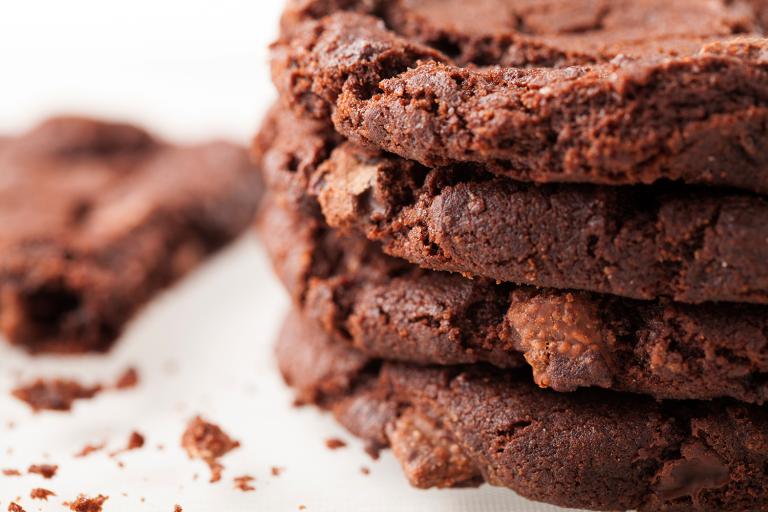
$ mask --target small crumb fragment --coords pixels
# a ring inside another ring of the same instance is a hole
[[[143,447],[145,443],[145,439],[143,435],[135,431],[134,430],[129,438],[129,441],[126,448],[128,450],[133,450],[138,449]]]
[[[271,469],[271,475],[275,477],[276,477],[280,476],[285,469],[286,468],[276,466],[272,466]]]
[[[8,507],[8,512],[27,512],[22,507],[14,502],[11,502]]]
[[[361,473],[366,476],[369,475],[370,475],[370,470],[368,467],[364,466],[363,465],[360,469]]]
[[[127,444],[125,448],[116,451],[110,454],[111,457],[130,451],[142,448],[145,443],[145,439],[143,435],[136,431],[133,431],[130,436]]]
[[[19,470],[15,469],[3,469],[2,472],[3,475],[9,477],[16,477],[21,476],[21,472]]]
[[[74,502],[69,503],[65,501],[64,505],[69,507],[70,510],[74,512],[102,512],[104,503],[109,499],[108,496],[99,495],[95,498],[91,498],[81,494],[77,498]]]
[[[377,461],[380,457],[380,453],[381,451],[380,447],[370,444],[371,445],[366,445],[364,448],[365,453],[372,459]]]
[[[139,381],[139,377],[138,372],[135,368],[131,367],[125,370],[123,374],[119,376],[115,384],[115,388],[119,390],[131,389],[137,386]]]
[[[103,390],[100,385],[90,386],[85,386],[73,380],[59,379],[50,380],[38,379],[30,384],[17,387],[11,392],[14,397],[28,404],[35,413],[43,410],[60,411],[66,412],[71,410],[74,401],[82,399],[91,399]]]
[[[95,444],[94,445],[90,444],[85,445],[79,452],[74,455],[77,458],[82,458],[86,457],[95,452],[102,451],[105,447],[105,443]]]
[[[183,512],[183,510],[181,506],[177,504],[174,507],[174,512]]]
[[[255,487],[250,484],[256,479],[249,475],[245,475],[238,477],[234,478],[235,488],[240,490],[244,492],[255,491]]]
[[[299,505],[298,509],[301,510],[306,510],[306,506],[304,505]]]
[[[30,495],[31,499],[36,500],[42,500],[47,501],[49,497],[57,495],[54,492],[47,489],[41,488],[36,488],[31,490]]]
[[[217,459],[241,445],[239,442],[231,438],[218,426],[208,422],[197,416],[191,420],[182,436],[181,445],[191,459],[200,459],[207,463],[211,471],[211,483],[220,481],[223,468]]]
[[[340,439],[336,438],[330,438],[325,441],[326,447],[331,450],[335,450],[343,448],[347,446],[346,442]]]
[[[31,465],[28,469],[28,474],[36,474],[41,475],[44,479],[49,479],[53,478],[56,474],[58,470],[58,466],[56,465],[40,464],[42,465]]]

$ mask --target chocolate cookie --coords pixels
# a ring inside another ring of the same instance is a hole
[[[185,274],[210,253],[231,240],[250,224],[260,195],[260,177],[249,164],[245,150],[226,143],[212,143],[191,147],[173,147],[132,126],[83,119],[61,118],[47,121],[27,134],[0,144],[0,295],[0,328],[8,340],[31,351],[77,352],[106,350],[118,336],[131,316],[157,292]]]
[[[275,108],[269,117],[259,143],[260,164],[273,190],[307,206],[316,195],[327,223],[336,228],[351,229],[383,244],[385,252],[434,270],[445,270],[502,281],[546,287],[580,289],[640,299],[667,297],[682,302],[728,301],[768,304],[768,200],[748,193],[714,191],[706,188],[664,184],[617,187],[569,184],[534,185],[492,175],[478,165],[455,165],[432,170],[395,156],[348,143],[339,144],[332,131],[313,121],[299,121],[290,114]]]
[[[273,49],[273,76],[284,103],[305,115],[333,121],[337,131],[356,142],[386,150],[430,166],[467,162],[484,163],[487,171],[526,181],[588,182],[606,184],[651,183],[663,179],[743,188],[763,193],[768,192],[768,92],[768,66],[764,57],[767,40],[761,37],[733,37],[737,34],[762,35],[761,12],[754,12],[743,2],[681,2],[643,2],[590,2],[594,7],[602,4],[595,31],[583,36],[586,63],[560,68],[559,63],[572,64],[569,55],[527,58],[528,46],[517,47],[512,26],[508,51],[520,55],[519,62],[555,67],[465,67],[476,49],[464,50],[448,42],[448,55],[418,41],[432,36],[409,38],[386,28],[379,18],[343,11],[289,30]],[[428,25],[448,27],[449,11],[422,8],[418,15],[403,13],[409,27]],[[553,2],[548,15],[578,24],[577,7],[563,8],[564,2]],[[630,31],[622,21],[606,40],[601,28],[626,14],[643,22]],[[545,46],[547,56],[561,41],[545,29],[533,39]],[[536,7],[530,2],[482,2],[505,5],[499,12],[514,11],[517,4],[527,4],[534,25]],[[471,15],[451,29],[463,35],[472,34]],[[653,25],[661,32],[645,42],[639,35]],[[689,19],[678,34],[675,23],[658,23],[665,19]],[[326,5],[370,5],[363,2],[319,2]],[[689,10],[717,12],[698,20]],[[413,1],[409,5],[435,4]],[[601,11],[608,17],[599,22]]]
[[[332,411],[341,424],[376,448],[390,446],[412,485],[423,488],[473,485],[482,482],[507,487],[528,498],[563,506],[601,510],[678,511],[754,511],[768,508],[768,415],[764,408],[729,402],[657,402],[649,398],[597,390],[561,394],[535,388],[523,371],[502,371],[484,366],[443,368],[417,366],[369,360],[353,349],[334,345],[323,332],[294,315],[289,318],[278,340],[277,359],[285,380],[297,390],[298,398]]]
[[[643,51],[654,45],[677,44],[687,41],[696,44],[711,38],[725,38],[741,34],[764,34],[768,15],[764,0],[716,0],[712,1],[684,0],[670,2],[660,0],[474,0],[470,10],[464,0],[290,0],[286,8],[281,23],[284,34],[290,34],[304,21],[321,18],[339,11],[345,11],[376,16],[384,21],[388,29],[406,38],[438,50],[460,65],[534,67],[559,67],[608,61],[623,53]]]
[[[485,279],[468,280],[458,275],[424,270],[386,255],[376,245],[360,237],[345,236],[279,198],[268,198],[258,220],[259,231],[276,271],[304,315],[319,323],[328,333],[372,357],[427,364],[451,365],[486,361],[499,367],[531,366],[536,384],[562,392],[594,386],[651,395],[657,398],[700,399],[727,397],[762,404],[768,400],[768,382],[763,377],[768,370],[768,311],[765,306],[738,304],[685,305],[664,300],[646,302],[583,292],[572,292],[501,284]]]

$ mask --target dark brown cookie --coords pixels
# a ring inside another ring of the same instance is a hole
[[[260,195],[260,181],[243,149],[226,143],[213,143],[191,147],[175,147],[157,140],[137,127],[83,119],[61,118],[48,121],[27,134],[0,145],[0,283],[0,329],[11,342],[32,351],[78,352],[107,349],[120,333],[131,316],[157,292],[185,274],[210,253],[231,240],[250,224]]]
[[[599,30],[589,39],[602,50],[587,53],[595,62],[567,67],[507,67],[475,68],[421,43],[391,31],[377,18],[350,12],[335,13],[287,32],[273,51],[273,76],[284,103],[301,113],[325,120],[332,117],[336,130],[356,142],[383,149],[430,166],[461,162],[482,162],[488,171],[526,181],[588,182],[606,184],[651,183],[663,179],[743,188],[764,193],[768,191],[768,94],[768,69],[765,58],[766,38],[732,36],[745,31],[751,36],[762,34],[756,14],[742,2],[683,2],[686,8],[678,13],[678,2],[653,2],[640,19],[645,21],[635,28],[664,25],[657,20],[683,18],[687,8],[737,10],[741,23],[714,15],[703,20],[690,16],[697,28],[687,37],[662,33],[643,43],[629,36],[620,42],[605,42]],[[575,22],[574,11],[553,5],[552,13]],[[539,38],[556,46],[558,39],[545,34]],[[619,6],[608,10],[618,17],[625,11]],[[624,27],[614,32],[620,40]]]
[[[716,0],[712,1],[682,0],[671,2],[664,0],[474,0],[470,10],[464,0],[290,0],[282,17],[283,32],[289,34],[304,21],[320,18],[341,11],[378,16],[395,33],[440,51],[461,65],[487,66],[492,65],[524,67],[559,67],[608,61],[622,53],[644,51],[651,47],[678,44],[688,41],[695,45],[706,39],[744,34],[763,34],[768,20],[768,8],[763,0]]]
[[[657,402],[649,398],[597,390],[561,394],[535,388],[523,371],[502,371],[483,366],[446,368],[415,366],[369,360],[353,349],[333,344],[324,333],[295,314],[289,318],[277,341],[278,362],[286,381],[297,390],[299,399],[330,410],[342,424],[376,448],[390,446],[412,485],[423,488],[478,484],[482,481],[509,488],[528,498],[563,506],[601,510],[680,511],[764,511],[768,505],[768,415],[764,408],[729,402]]]
[[[300,309],[332,335],[372,357],[441,365],[487,362],[500,367],[531,366],[536,384],[562,392],[593,386],[652,395],[657,398],[700,399],[727,397],[761,404],[768,400],[768,381],[763,377],[768,371],[768,311],[765,306],[738,304],[685,305],[664,300],[646,302],[583,292],[573,292],[498,284],[485,279],[468,280],[458,275],[424,270],[386,255],[376,245],[360,237],[342,235],[283,200],[267,198],[257,226],[276,271]]]
[[[259,144],[260,163],[272,189],[309,209],[315,195],[327,222],[334,228],[351,229],[383,244],[385,252],[431,269],[452,271],[501,281],[547,287],[587,290],[639,299],[666,297],[685,303],[716,301],[768,303],[768,200],[751,194],[665,184],[617,187],[569,184],[532,185],[489,174],[480,166],[456,165],[432,170],[395,156],[348,143],[338,144],[332,131],[315,122],[297,120],[290,114],[275,108],[269,117]]]

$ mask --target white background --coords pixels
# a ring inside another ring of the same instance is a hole
[[[18,496],[26,510],[63,510],[62,501],[74,499],[78,493],[110,495],[105,511],[171,511],[177,502],[186,511],[296,511],[301,504],[309,511],[549,511],[555,508],[528,503],[501,489],[418,491],[410,488],[389,453],[376,463],[363,454],[362,447],[327,417],[311,409],[296,410],[275,369],[270,347],[288,303],[256,241],[249,235],[140,314],[111,355],[76,358],[31,358],[0,344],[0,468],[25,469],[30,463],[59,463],[59,475],[47,482],[36,476],[0,477],[0,511]],[[247,143],[274,96],[267,71],[267,45],[274,36],[281,2],[252,0],[187,1],[22,0],[3,2],[0,8],[0,132],[10,133],[27,128],[50,113],[90,113],[139,122],[176,141],[222,136]],[[141,385],[134,391],[104,394],[94,400],[79,403],[72,414],[31,414],[25,406],[10,398],[8,392],[16,383],[40,376],[70,376],[86,382],[109,382],[130,364],[140,369]],[[244,446],[223,459],[226,468],[222,482],[209,485],[204,464],[188,460],[178,445],[186,421],[198,412],[218,423]],[[123,470],[103,452],[77,460],[73,456],[84,444],[107,442],[110,451],[122,447],[134,428],[147,436],[146,448],[122,456]],[[232,477],[243,474],[256,476],[255,493],[234,491]],[[43,486],[58,493],[48,504],[28,499],[30,489]],[[331,436],[349,440],[349,448],[331,452],[322,443]],[[270,466],[286,467],[282,477],[271,477]],[[362,465],[371,469],[369,477],[360,472]]]

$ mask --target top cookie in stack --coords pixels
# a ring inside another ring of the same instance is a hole
[[[755,510],[767,507],[768,419],[763,405],[768,395],[768,239],[768,108],[768,61],[763,58],[768,5],[757,1],[624,1],[430,0],[297,0],[289,3],[273,53],[273,76],[281,97],[255,141],[255,154],[271,191],[259,225],[278,272],[304,317],[293,317],[277,352],[283,373],[304,399],[333,410],[344,425],[377,446],[391,445],[415,486],[447,486],[487,481],[554,504],[598,509],[689,510]],[[555,437],[552,414],[570,426]],[[564,454],[565,459],[549,459],[548,450]],[[623,410],[636,409],[650,423]]]

